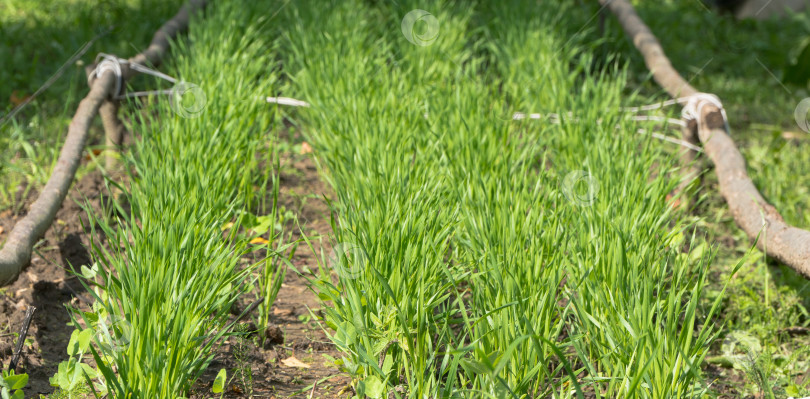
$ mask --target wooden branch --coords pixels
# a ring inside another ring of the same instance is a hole
[[[16,370],[17,363],[22,353],[24,347],[24,343],[27,335],[30,324],[33,318],[33,315],[37,308],[33,306],[28,306],[26,310],[25,318],[21,327],[20,332],[18,338],[17,347],[9,364],[8,370]]]
[[[47,183],[25,217],[17,223],[9,235],[7,242],[0,252],[0,286],[6,285],[14,281],[24,266],[29,263],[33,246],[46,232],[65,198],[81,159],[90,126],[104,103],[109,100],[116,85],[116,76],[110,72],[90,80],[91,91],[79,104],[78,108],[69,126],[68,133],[57,162]],[[128,61],[145,65],[158,65],[168,50],[170,40],[188,27],[191,14],[205,7],[207,0],[190,0],[177,14],[157,31],[147,49]],[[138,73],[129,68],[127,64],[121,64],[122,76],[125,81]]]
[[[99,112],[105,132],[105,151],[107,154],[105,157],[105,167],[109,172],[116,166],[116,158],[110,153],[120,151],[123,140],[123,136],[126,129],[117,114],[119,107],[119,101],[110,99],[100,106]]]
[[[766,202],[747,174],[744,158],[728,134],[727,125],[720,108],[708,102],[700,108],[700,115],[697,115],[697,134],[706,154],[713,163],[719,180],[720,192],[725,199],[736,222],[752,240],[758,237],[757,246],[769,255],[792,268],[810,280],[810,231],[796,228],[785,223],[782,217],[774,207]],[[693,96],[699,92],[681,77],[671,64],[658,41],[627,0],[598,0],[602,4],[610,9],[642,55],[656,82],[674,98]]]

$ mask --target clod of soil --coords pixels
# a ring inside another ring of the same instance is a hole
[[[264,349],[269,349],[273,346],[271,345],[284,344],[284,334],[281,328],[273,323],[269,323],[264,334],[265,341],[264,342]]]

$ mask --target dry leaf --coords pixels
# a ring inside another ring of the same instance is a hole
[[[250,241],[250,244],[268,244],[269,242],[269,241],[262,237],[256,237]]]
[[[11,94],[9,100],[14,106],[18,106],[24,102],[29,100],[31,96],[28,96],[24,94],[21,94],[18,90],[14,90]]]
[[[103,151],[104,150],[98,149],[94,149],[90,151],[89,151],[87,155],[85,155],[85,160],[92,160],[94,156],[96,157],[100,155]],[[89,154],[92,153],[92,156]]]
[[[307,154],[312,152],[313,150],[311,146],[306,142],[303,142],[301,146],[300,154]]]
[[[29,305],[28,304],[25,299],[21,299],[17,304],[17,309],[20,311],[25,311]],[[308,365],[307,367],[309,367]]]
[[[0,233],[1,235],[4,231],[4,229],[1,225],[0,227]]]
[[[311,366],[302,362],[296,358],[294,357],[289,357],[282,360],[281,359],[281,363],[287,367],[296,368],[310,368]]]
[[[668,193],[666,197],[666,203],[670,205],[673,208],[680,208],[682,205],[681,200],[677,198],[671,193]]]

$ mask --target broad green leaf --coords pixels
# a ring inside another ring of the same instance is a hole
[[[99,318],[97,313],[93,312],[83,312],[83,314],[84,318],[88,320],[89,322],[94,324],[98,322]]]
[[[79,350],[82,352],[86,351],[92,338],[93,334],[93,330],[88,328],[89,329],[82,330],[78,337]]]
[[[93,368],[87,364],[83,363],[79,363],[84,373],[88,374],[87,375],[90,379],[94,379],[98,377],[99,373]]]
[[[387,354],[385,357],[383,364],[382,370],[385,375],[388,375],[391,371],[393,367],[393,362],[394,356]]]
[[[69,377],[69,385],[71,389],[84,380],[82,373],[83,373],[83,369],[78,362],[73,362],[71,369],[72,371]]]
[[[227,380],[227,372],[225,368],[220,369],[214,381],[212,389],[212,393],[222,393]]]
[[[90,280],[94,279],[96,277],[97,273],[97,265],[94,265],[92,269],[87,267],[86,265],[82,265],[80,269],[81,270],[81,274],[85,279]]]
[[[486,366],[485,364],[474,359],[462,359],[461,362],[462,367],[470,374],[477,374],[481,375],[490,373],[491,369]]]
[[[376,399],[382,397],[385,386],[383,382],[376,376],[372,375],[364,379],[366,390],[365,394],[369,397]]]
[[[14,374],[16,375],[11,375],[5,378],[6,381],[9,385],[11,390],[15,390],[24,388],[27,383],[29,378],[27,374]]]
[[[63,389],[70,389],[70,382],[69,375],[72,371],[69,361],[64,361],[59,364],[58,369],[57,378],[58,376],[58,386]]]
[[[271,215],[267,215],[263,216],[256,217],[256,224],[250,228],[251,230],[260,235],[267,233],[267,232],[274,223],[275,217]]]
[[[73,330],[67,346],[67,354],[72,357],[77,354],[80,350],[78,339],[79,339],[79,330]]]

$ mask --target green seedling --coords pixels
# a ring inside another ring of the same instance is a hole
[[[5,399],[23,399],[24,395],[22,389],[27,385],[28,379],[28,374],[17,374],[12,370],[3,370],[0,376],[0,398]]]

